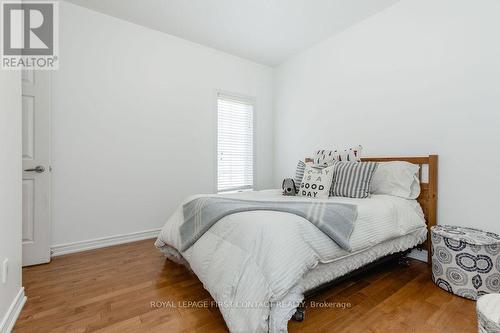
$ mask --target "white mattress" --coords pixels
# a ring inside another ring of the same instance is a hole
[[[273,332],[286,331],[286,324],[293,313],[293,306],[278,307],[271,306],[289,300],[301,302],[304,291],[351,271],[384,255],[413,247],[425,239],[426,231],[422,210],[416,201],[382,195],[375,195],[368,199],[332,198],[324,200],[357,204],[358,215],[350,241],[352,252],[345,251],[308,221],[293,214],[270,211],[249,211],[226,216],[209,229],[192,247],[181,254],[217,302],[230,302],[251,300],[253,302],[270,303],[271,307],[254,309],[238,308],[220,308],[231,331]],[[180,248],[179,227],[183,221],[181,204],[163,228],[156,245],[165,252],[169,247]],[[279,190],[237,193],[228,196],[252,200],[319,200],[300,197],[283,197]]]
[[[386,241],[373,247],[353,253],[326,264],[321,263],[304,276],[299,283],[302,291],[307,291],[343,275],[387,255],[407,250],[413,248],[426,240],[427,234],[427,228],[423,227],[410,233],[410,234]]]

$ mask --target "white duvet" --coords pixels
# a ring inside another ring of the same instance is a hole
[[[302,300],[304,277],[309,276],[319,264],[326,275],[329,266],[323,264],[344,260],[359,252],[360,256],[369,249],[379,249],[380,254],[385,249],[381,246],[391,240],[398,241],[399,251],[406,243],[410,247],[425,239],[425,223],[421,209],[417,201],[382,195],[373,195],[370,199],[330,198],[325,200],[357,204],[358,215],[350,241],[352,252],[345,251],[308,221],[301,217],[288,213],[269,211],[254,211],[238,213],[224,217],[213,226],[191,247],[181,254],[215,300],[231,332],[265,332],[286,331],[286,324],[298,303]],[[172,249],[180,248],[179,226],[183,221],[182,203],[163,227],[156,245],[166,253]],[[278,189],[253,192],[245,192],[225,196],[254,200],[319,200],[300,197],[284,197]],[[414,234],[419,234],[408,243],[399,241]],[[194,199],[190,196],[185,202]]]

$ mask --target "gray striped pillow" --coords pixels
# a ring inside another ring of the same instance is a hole
[[[304,174],[304,172],[306,165],[303,161],[299,161],[297,165],[294,180],[296,187],[296,195],[299,191],[300,187]]]
[[[378,164],[377,162],[336,162],[334,165],[334,176],[331,189],[330,190],[330,196],[337,196],[355,198],[365,198],[369,197],[371,184],[373,176]]]

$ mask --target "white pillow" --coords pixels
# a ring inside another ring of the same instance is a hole
[[[322,168],[315,167],[310,165],[306,165],[304,172],[304,176],[300,185],[299,194],[301,196],[316,198],[328,198],[330,190],[332,183],[334,172],[333,173],[334,166]]]
[[[383,194],[396,196],[408,199],[416,199],[420,194],[420,185],[418,173],[419,171],[419,166],[414,164],[403,161],[394,161],[390,162],[380,162],[373,176],[371,187],[371,194]]]

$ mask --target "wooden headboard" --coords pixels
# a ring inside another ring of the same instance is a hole
[[[421,192],[417,200],[420,204],[423,210],[426,221],[428,232],[427,241],[422,246],[422,248],[426,249],[428,254],[428,264],[431,265],[431,252],[430,229],[433,226],[437,224],[437,210],[438,188],[438,155],[428,155],[430,156],[416,157],[374,157],[362,158],[362,161],[384,162],[393,161],[406,161],[420,166],[419,176],[420,180]],[[426,178],[423,170],[426,165],[427,176]],[[306,162],[311,161],[313,159],[306,158]]]

